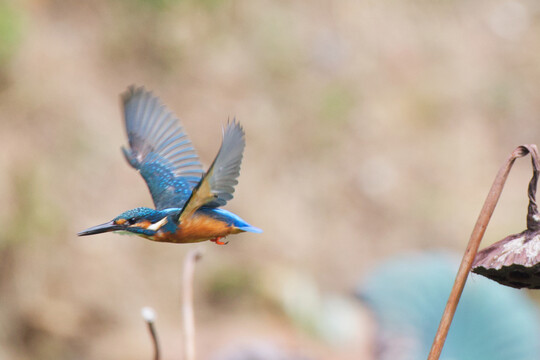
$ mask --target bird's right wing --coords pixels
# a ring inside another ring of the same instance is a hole
[[[233,122],[228,124],[224,131],[223,141],[219,151],[213,163],[210,168],[193,191],[192,195],[186,203],[179,217],[179,221],[192,215],[198,209],[203,206],[210,207],[217,207],[225,205],[227,201],[233,198],[234,186],[238,183],[237,179],[239,175],[241,163],[245,146],[245,134],[243,129],[237,121],[233,119]]]
[[[125,124],[129,142],[129,149],[123,148],[123,152],[129,164],[140,172],[147,184],[157,209],[162,209],[174,207],[182,208],[190,196],[193,189],[200,181],[203,171],[196,152],[178,120],[170,110],[162,104],[159,98],[143,87],[136,88],[132,85],[122,96],[122,103],[124,108]]]

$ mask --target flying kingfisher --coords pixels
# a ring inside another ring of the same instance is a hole
[[[161,103],[160,99],[144,88],[131,86],[121,96],[124,111],[125,125],[129,143],[129,149],[121,148],[128,163],[142,175],[149,189],[156,209],[141,207],[126,211],[109,222],[86,229],[77,235],[82,236],[114,231],[137,235],[153,241],[179,243],[190,243],[210,240],[219,245],[227,244],[222,239],[228,235],[243,232],[261,233],[261,230],[249,224],[233,213],[219,208],[233,198],[234,187],[237,183],[245,144],[245,132],[236,119],[228,123],[223,132],[223,140],[219,151],[208,171],[204,173],[196,152],[178,120],[170,110]]]

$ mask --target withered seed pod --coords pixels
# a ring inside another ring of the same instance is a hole
[[[532,158],[533,176],[529,184],[528,191],[529,202],[527,220],[527,229],[521,233],[512,235],[478,252],[473,263],[472,272],[482,275],[503,285],[518,288],[540,289],[540,220],[535,197],[540,167],[538,151],[535,145],[526,146]]]

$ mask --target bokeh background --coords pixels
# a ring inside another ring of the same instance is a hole
[[[248,359],[375,359],[377,322],[353,294],[373,268],[391,256],[436,250],[462,252],[497,169],[518,144],[540,142],[540,6],[533,0],[360,1],[182,0],[36,0],[0,1],[0,341],[0,359],[150,359],[153,349],[139,309],[150,304],[155,310],[164,359],[180,358],[182,353],[181,280],[183,258],[191,248],[202,247],[204,254],[195,274],[196,347],[200,359],[241,359],[237,352],[259,352]],[[246,234],[231,237],[228,246],[160,244],[115,234],[76,238],[77,231],[107,221],[128,208],[152,205],[145,183],[124,161],[119,148],[126,143],[118,96],[131,83],[151,88],[180,117],[204,164],[209,165],[220,146],[222,125],[234,115],[246,129],[247,145],[238,188],[227,208],[264,231],[262,235]],[[525,228],[530,160],[519,160],[511,175],[484,239],[484,246]],[[534,299],[535,293],[519,293]]]

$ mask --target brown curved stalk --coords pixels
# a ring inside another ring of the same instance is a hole
[[[141,310],[141,314],[147,325],[152,340],[154,351],[154,360],[160,360],[160,349],[157,335],[157,331],[154,324],[155,320],[155,314],[153,309],[149,307],[145,307]]]
[[[159,345],[157,337],[157,332],[155,328],[154,323],[151,321],[147,321],[148,330],[149,330],[151,337],[153,345],[154,351],[154,360],[159,360],[160,358],[160,352]]]
[[[479,247],[481,241],[499,198],[509,173],[516,159],[525,156],[529,153],[532,153],[533,161],[533,166],[538,165],[538,151],[535,145],[523,145],[516,148],[498,172],[475,225],[461,263],[445,309],[430,352],[428,356],[428,360],[438,360],[445,342],[448,332],[466,281]],[[534,201],[533,206],[537,206]]]

